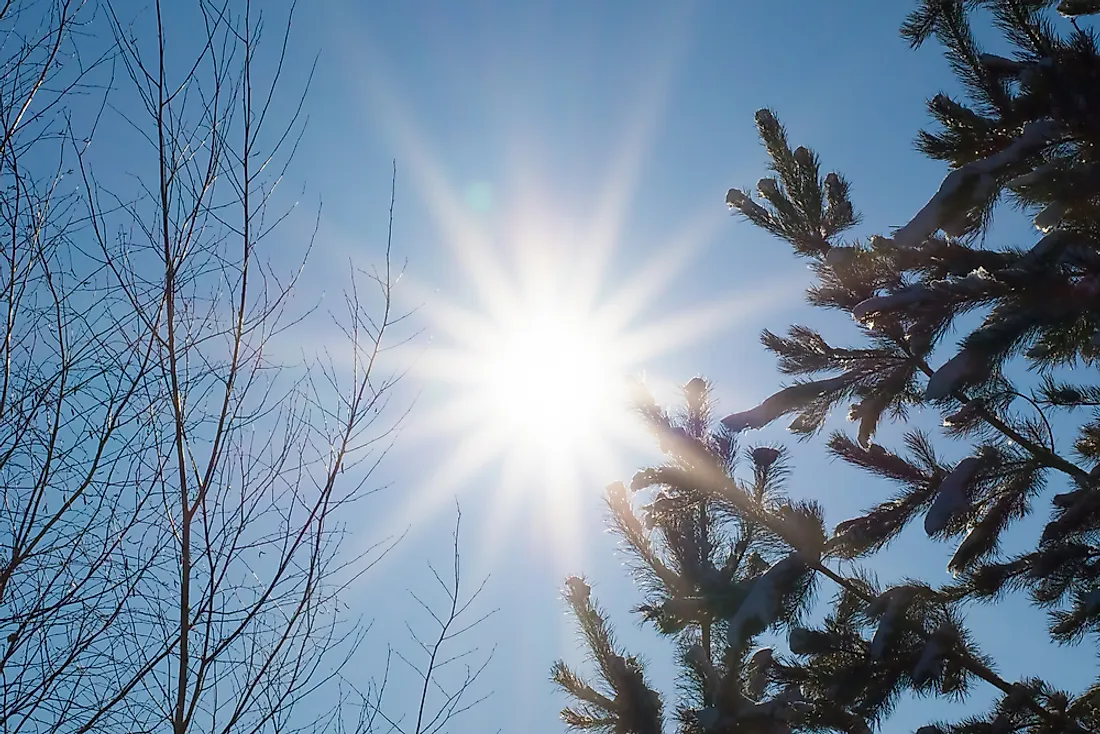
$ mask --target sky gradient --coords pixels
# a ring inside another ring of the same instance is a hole
[[[723,202],[728,187],[753,188],[767,162],[754,130],[753,111],[768,105],[786,125],[793,144],[815,148],[825,168],[849,177],[864,236],[903,225],[935,189],[945,171],[912,150],[915,133],[927,121],[923,100],[956,86],[935,46],[911,52],[896,32],[911,4],[904,0],[835,3],[657,2],[382,2],[317,0],[296,10],[288,88],[303,82],[316,52],[320,54],[307,102],[309,125],[287,179],[308,207],[323,203],[318,237],[303,283],[303,303],[335,287],[351,263],[365,267],[378,260],[385,244],[392,164],[397,168],[394,246],[408,264],[401,297],[422,334],[399,358],[414,361],[402,398],[417,401],[401,438],[380,472],[390,487],[363,506],[362,543],[410,528],[404,543],[356,586],[351,608],[376,622],[357,667],[365,677],[381,674],[386,643],[409,650],[402,624],[418,613],[404,588],[432,595],[428,559],[445,566],[456,494],[463,509],[463,559],[469,580],[491,576],[478,608],[500,610],[468,640],[495,655],[479,686],[493,695],[450,727],[452,731],[560,732],[557,712],[565,701],[547,680],[554,659],[580,659],[558,591],[566,573],[584,573],[614,618],[625,646],[649,659],[662,690],[672,694],[671,647],[627,614],[638,600],[603,525],[602,487],[631,475],[651,453],[628,446],[598,467],[566,477],[509,467],[507,452],[455,463],[462,438],[443,426],[454,386],[431,370],[417,371],[453,339],[444,322],[455,313],[485,317],[536,287],[611,308],[625,333],[641,334],[653,343],[626,366],[647,376],[665,396],[698,373],[714,380],[720,414],[749,407],[779,387],[780,379],[756,336],[806,321],[831,334],[855,334],[846,320],[808,310],[800,296],[811,275],[783,243],[730,216]],[[1054,683],[1077,689],[1097,671],[1088,650],[1055,650],[1041,638],[1041,616],[1017,600],[996,611],[974,609],[970,625],[1006,678],[1046,673]],[[888,490],[848,467],[830,464],[813,444],[796,446],[790,494],[821,501],[830,527],[882,498]],[[907,532],[874,566],[886,581],[916,574],[943,583],[952,547]],[[911,731],[934,716],[905,701],[885,732]],[[293,249],[314,222],[307,215],[293,219],[280,237]],[[417,692],[396,672],[390,709],[407,707]],[[788,440],[781,426],[746,438],[747,442]]]

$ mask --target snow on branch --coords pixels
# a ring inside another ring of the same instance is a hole
[[[950,624],[945,622],[934,632],[923,647],[917,663],[912,673],[912,680],[916,686],[921,686],[938,675],[949,652],[955,635],[954,629]]]
[[[1090,15],[1100,13],[1100,0],[1061,0],[1057,7],[1057,11],[1063,16],[1072,18],[1084,15]]]
[[[767,211],[743,192],[737,189],[731,189],[727,193],[726,203],[730,209],[737,209],[750,218],[767,218]]]
[[[896,232],[893,239],[896,246],[906,248],[918,247],[950,219],[948,204],[966,184],[992,175],[1044,147],[1058,134],[1059,127],[1053,120],[1043,119],[1026,124],[1021,134],[1002,150],[990,156],[964,165],[948,174],[935,194],[910,222]]]
[[[858,376],[849,372],[837,377],[798,384],[784,389],[768,398],[761,404],[750,410],[732,414],[722,419],[721,423],[731,432],[736,433],[749,428],[758,429],[763,427],[785,414],[800,409],[817,397],[848,387]]]
[[[904,617],[905,612],[915,595],[915,590],[908,586],[892,587],[872,601],[866,610],[866,614],[870,617],[879,617],[879,623],[869,649],[870,658],[875,661],[884,661],[890,643],[898,625]]]
[[[892,294],[872,297],[862,301],[853,308],[852,315],[858,322],[863,322],[873,314],[898,310],[914,304],[921,303],[930,299],[933,293],[931,289],[922,284],[916,284],[899,290]]]
[[[965,276],[932,281],[926,284],[916,283],[902,288],[890,294],[872,297],[858,303],[852,310],[853,317],[859,322],[871,325],[871,317],[877,313],[896,311],[911,305],[921,304],[945,296],[954,299],[962,297],[979,296],[986,292],[996,280],[992,274],[983,267],[979,267]]]
[[[728,632],[729,642],[732,647],[739,649],[749,637],[766,629],[776,622],[781,611],[781,602],[783,597],[788,594],[795,580],[807,570],[805,559],[796,551],[769,568],[763,575],[753,580],[751,589],[729,623]]]
[[[972,379],[987,367],[986,362],[979,357],[973,350],[964,349],[941,366],[930,378],[925,391],[925,400],[936,400],[948,397],[957,389]]]
[[[970,484],[983,462],[980,457],[972,456],[964,459],[944,478],[940,485],[934,502],[925,518],[924,526],[927,534],[933,536],[942,532],[953,517],[970,506]]]

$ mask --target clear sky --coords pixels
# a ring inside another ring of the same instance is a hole
[[[386,642],[411,650],[401,624],[423,622],[404,588],[432,595],[427,559],[446,565],[455,494],[464,512],[463,558],[470,580],[491,575],[479,608],[500,610],[467,640],[495,656],[479,686],[493,696],[454,724],[452,731],[558,732],[562,698],[547,681],[550,664],[558,657],[577,660],[575,639],[558,592],[565,574],[586,573],[629,647],[652,661],[655,679],[671,694],[671,646],[626,613],[637,600],[603,524],[602,487],[630,475],[650,453],[634,444],[631,432],[603,414],[598,432],[577,421],[556,446],[524,422],[560,426],[562,405],[514,390],[525,410],[516,413],[489,385],[514,377],[476,360],[495,349],[494,335],[564,315],[586,324],[579,339],[616,370],[645,375],[665,394],[699,373],[714,380],[721,409],[744,409],[776,389],[780,380],[756,335],[803,319],[842,334],[844,321],[808,311],[800,296],[810,274],[784,244],[729,216],[723,198],[729,186],[750,187],[766,172],[752,117],[762,105],[774,108],[796,144],[808,145],[851,180],[864,236],[902,225],[933,191],[944,171],[912,150],[927,98],[954,83],[934,47],[911,52],[896,32],[911,4],[906,0],[831,2],[542,2],[402,2],[378,0],[314,0],[298,7],[292,42],[290,83],[321,53],[308,101],[309,127],[287,180],[305,186],[304,204],[323,201],[321,229],[303,285],[305,300],[340,281],[350,261],[365,266],[379,259],[386,231],[392,159],[398,163],[394,246],[409,263],[402,293],[424,335],[399,357],[416,360],[403,395],[420,394],[404,434],[380,472],[392,487],[364,505],[360,535],[364,544],[410,527],[406,541],[354,589],[351,609],[377,621],[356,669],[366,677],[381,673]],[[1096,672],[1091,652],[1047,649],[1039,615],[1013,602],[996,614],[976,609],[971,624],[1007,678],[1039,672],[1077,689]],[[822,502],[830,527],[880,499],[887,490],[844,466],[826,465],[820,449],[800,445],[790,493]],[[913,574],[942,583],[950,547],[907,533],[876,566],[886,580]],[[928,720],[908,701],[885,730],[910,731]],[[397,674],[390,710],[408,706],[416,691]],[[283,231],[288,248],[312,223],[304,220]],[[759,440],[785,440],[780,428]]]

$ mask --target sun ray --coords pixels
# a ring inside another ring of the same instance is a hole
[[[705,211],[689,220],[691,224],[683,229],[656,253],[644,261],[637,272],[624,279],[606,299],[601,307],[601,317],[606,318],[610,329],[625,329],[664,294],[669,285],[698,257],[720,223],[727,219],[724,212],[719,211],[718,216]]]
[[[588,231],[587,250],[593,258],[588,274],[602,271],[621,240],[620,233],[642,182],[641,172],[645,158],[652,150],[652,141],[664,117],[676,72],[687,40],[691,12],[685,4],[671,11],[671,16],[663,26],[664,36],[653,39],[645,68],[640,68],[636,71],[649,82],[642,87],[644,95],[629,114],[632,124],[625,126],[622,141],[608,170],[608,177],[601,188],[595,219]],[[588,285],[594,289],[600,286],[594,278]]]
[[[362,115],[377,117],[395,138],[400,154],[402,168],[407,166],[421,194],[428,203],[430,212],[440,220],[440,229],[448,233],[443,242],[456,256],[455,261],[473,287],[473,291],[491,298],[508,293],[505,272],[493,254],[488,235],[478,221],[470,216],[468,208],[437,162],[439,158],[434,155],[386,71],[386,66],[381,59],[369,55],[365,46],[355,44],[361,57],[355,60],[364,71],[360,78],[362,86],[358,94],[351,97],[367,107]],[[485,307],[494,308],[499,304],[489,303]]]
[[[445,296],[414,284],[412,290],[424,300],[433,340],[414,369],[429,387],[407,434],[449,448],[427,462],[423,485],[408,493],[392,522],[403,525],[436,511],[458,491],[483,486],[491,475],[496,485],[483,491],[496,527],[508,528],[517,512],[536,519],[553,553],[581,563],[578,516],[587,490],[598,492],[624,465],[624,456],[641,448],[644,434],[628,407],[624,377],[641,373],[649,361],[672,349],[716,332],[755,306],[737,299],[688,310],[651,312],[674,278],[693,266],[723,215],[720,205],[693,217],[627,278],[609,279],[612,261],[624,238],[624,227],[643,188],[643,175],[655,133],[662,121],[688,28],[683,11],[670,11],[669,22],[636,72],[650,81],[640,89],[591,199],[592,211],[577,211],[578,201],[559,207],[534,161],[539,149],[523,138],[522,125],[505,127],[504,151],[514,147],[507,189],[484,186],[471,194],[469,181],[449,175],[431,149],[381,60],[366,57],[354,61],[364,71],[360,98],[387,127],[398,144],[401,169],[408,171],[441,234],[453,269]],[[482,551],[490,553],[502,534],[491,533]]]
[[[786,279],[767,284],[748,292],[744,292],[669,315],[657,321],[653,321],[624,335],[620,347],[630,360],[640,362],[670,351],[697,343],[706,337],[727,329],[764,310],[773,310],[801,294],[803,284],[791,279]]]

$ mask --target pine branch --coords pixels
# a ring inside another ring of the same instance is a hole
[[[732,480],[722,477],[712,470],[704,469],[698,473],[698,489],[730,504],[747,519],[766,528],[780,538],[801,555],[810,569],[824,576],[856,598],[869,605],[876,599],[863,586],[837,573],[824,564],[819,555],[820,549],[798,546],[799,536],[794,533],[791,521],[775,515],[750,496],[738,490]],[[968,656],[958,658],[958,662],[968,671],[1008,695],[1018,689],[999,676],[988,666]],[[1059,713],[1050,711],[1033,699],[1024,704],[1031,712],[1052,726],[1067,727],[1071,731],[1086,734],[1085,730]],[[922,635],[923,630],[913,630]]]
[[[1027,450],[1046,465],[1065,473],[1081,486],[1088,486],[1091,481],[1089,473],[1050,449],[1031,440],[1001,420],[978,402],[977,412],[985,422],[1015,443]],[[961,390],[953,390],[950,396],[965,406],[971,405],[975,402]],[[924,359],[915,357],[922,372],[931,379],[935,373]]]
[[[995,687],[1007,695],[1014,695],[1018,690],[1019,684],[1011,684],[996,674],[992,669],[968,656],[958,658],[965,669],[987,683]],[[1047,723],[1058,728],[1065,727],[1070,731],[1082,734],[1089,734],[1088,731],[1064,716],[1050,711],[1033,699],[1028,699],[1023,703],[1027,709]],[[819,561],[811,566],[815,571],[823,575],[848,592],[868,604],[876,600],[860,586],[830,569]]]

